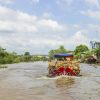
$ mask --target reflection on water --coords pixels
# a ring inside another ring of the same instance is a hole
[[[74,78],[69,77],[65,78],[67,77],[60,77],[62,78],[58,78],[56,81],[55,79],[56,87],[62,88],[60,87],[68,87],[74,84],[75,82]]]

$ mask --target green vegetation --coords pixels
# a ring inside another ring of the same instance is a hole
[[[85,53],[89,51],[89,49],[86,45],[82,45],[82,44],[78,46],[77,45],[74,51],[75,56],[78,60],[81,56],[81,54],[85,52]]]
[[[0,65],[0,69],[2,68],[6,68],[8,67],[4,65]]]
[[[49,55],[48,56],[40,55],[31,55],[30,52],[26,52],[22,55],[18,55],[16,52],[12,52],[12,53],[5,51],[7,50],[1,47],[0,48],[0,65],[3,64],[10,64],[14,63],[27,62],[43,61],[48,61],[49,59],[53,59],[53,55],[59,53],[71,53],[69,52],[73,53],[76,59],[81,59],[83,53],[84,57],[84,60],[89,58],[90,56],[95,55],[96,55],[99,60],[100,58],[100,45],[99,47],[100,43],[99,45],[96,41],[96,48],[89,49],[87,46],[82,44],[77,46],[76,47],[74,51],[70,51],[65,49],[64,46],[61,45],[59,48],[52,50],[49,51]],[[0,66],[1,69],[3,67],[1,66]],[[93,46],[93,43],[92,44]]]
[[[88,51],[89,50],[87,46],[85,45],[78,45],[80,46],[76,46],[74,53],[75,51],[75,55],[76,54]]]
[[[59,53],[68,53],[68,51],[64,48],[65,47],[61,45],[58,49],[52,50],[49,51],[49,58],[52,59],[53,59],[53,55]]]
[[[33,56],[31,60],[35,62],[36,61],[48,61],[48,58],[44,56]]]
[[[0,47],[0,68],[4,68],[5,67],[1,65],[2,64],[10,64],[14,63],[27,62],[41,61],[46,61],[49,59],[47,57],[43,56],[38,56],[40,55],[34,56],[29,53],[30,52],[25,52],[24,55],[18,55],[18,54],[14,52],[10,53],[6,51],[7,50],[2,48],[2,47]]]
[[[94,52],[99,60],[100,58],[100,47],[99,47],[95,49]]]

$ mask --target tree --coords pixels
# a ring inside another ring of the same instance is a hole
[[[100,48],[100,42],[92,41],[90,41],[90,46],[91,44],[92,49],[99,48]]]
[[[100,59],[100,47],[99,47],[94,50],[94,51],[98,59]]]
[[[52,59],[53,59],[53,55],[55,54],[55,50],[50,50],[49,53],[49,58]]]
[[[76,46],[74,53],[75,51],[75,55],[76,54],[88,51],[89,50],[87,46],[86,45],[82,45],[82,44],[78,46]]]
[[[3,49],[1,46],[0,48],[0,58],[4,57],[7,53],[5,50],[7,49]]]
[[[24,55],[24,61],[27,62],[31,61],[31,57],[30,52],[25,52]]]
[[[67,53],[67,50],[63,47],[65,46],[61,45],[58,50],[59,50],[59,53]]]
[[[67,53],[68,52],[64,47],[62,44],[58,49],[52,50],[49,51],[49,58],[52,59],[54,54],[61,53]]]
[[[30,52],[26,52],[25,51],[24,56],[30,56]]]

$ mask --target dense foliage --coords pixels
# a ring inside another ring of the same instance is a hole
[[[49,59],[47,57],[43,56],[36,56],[30,55],[30,53],[29,52],[25,52],[24,55],[18,55],[18,54],[14,52],[10,53],[5,50],[7,49],[3,49],[1,46],[0,49],[0,64],[8,64],[15,63],[24,62],[28,62],[32,61],[30,62],[39,61],[46,61]]]
[[[17,54],[15,52],[11,53],[9,53],[4,49],[0,47],[0,63],[3,64],[10,63],[14,63],[15,58],[16,60]]]
[[[75,50],[74,51],[75,56],[78,60],[80,58],[82,53],[85,53],[89,51],[88,47],[85,45],[81,45],[83,44],[76,46]]]
[[[49,58],[52,59],[54,54],[61,53],[68,53],[68,51],[64,48],[65,47],[61,45],[58,49],[52,50],[49,51]]]
[[[100,47],[99,47],[94,50],[94,51],[98,59],[100,59]]]
[[[16,52],[12,52],[12,53],[5,51],[7,50],[1,47],[0,48],[0,64],[6,64],[15,63],[24,62],[28,62],[32,61],[30,62],[41,61],[49,61],[47,60],[52,59],[54,54],[61,53],[67,53],[71,52],[67,50],[64,48],[65,47],[61,45],[59,48],[55,49],[49,51],[49,55],[48,56],[42,55],[31,55],[30,52],[26,52],[22,55],[18,55]],[[90,50],[88,48],[86,45],[82,45],[82,44],[78,46],[77,45],[74,51],[72,51],[75,57],[75,58],[80,59],[82,54],[84,55],[84,59],[86,59],[90,57],[92,55],[96,55],[98,59],[99,58],[100,60],[100,46],[96,48],[94,48]]]
[[[85,45],[78,45],[80,46],[76,46],[74,53],[75,51],[75,55],[76,54],[85,52],[89,50],[87,46]]]

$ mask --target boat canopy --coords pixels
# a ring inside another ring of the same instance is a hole
[[[55,58],[68,57],[73,57],[73,54],[63,54],[65,53],[61,54],[62,53],[58,54],[54,54],[53,57]]]

